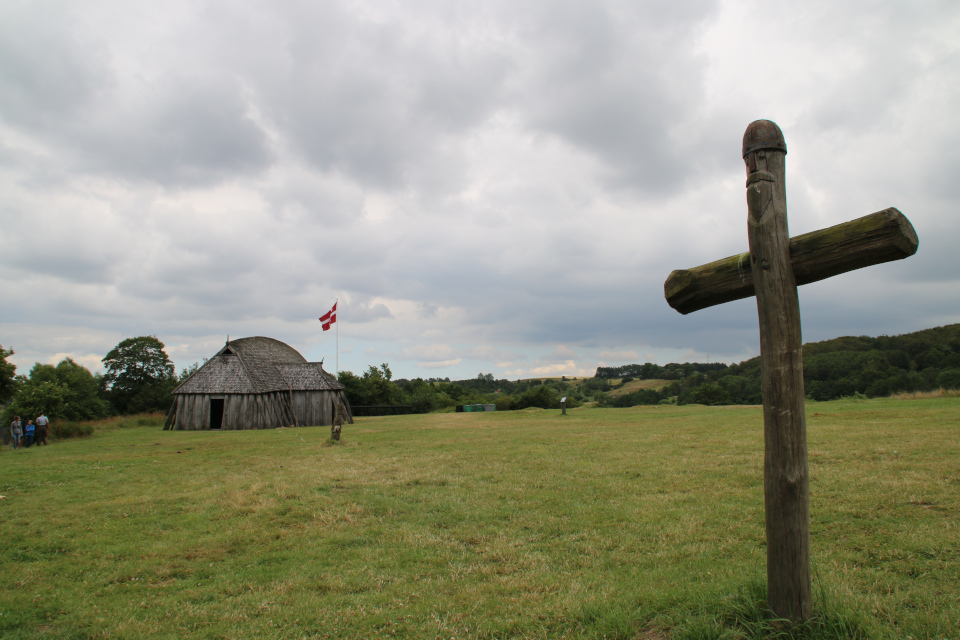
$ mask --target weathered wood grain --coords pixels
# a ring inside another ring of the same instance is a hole
[[[768,606],[779,617],[801,622],[812,615],[811,582],[810,578],[808,469],[805,416],[801,326],[797,284],[791,261],[791,246],[788,229],[785,181],[785,151],[768,148],[756,150],[746,161],[751,171],[747,179],[748,233],[751,265],[759,318],[765,444],[764,481],[767,557]]]
[[[803,285],[861,268],[908,257],[916,253],[918,246],[918,237],[910,221],[897,208],[889,208],[854,220],[791,238],[789,245],[790,260],[797,284]],[[683,314],[754,295],[753,269],[750,253],[746,252],[694,268],[672,271],[664,285],[665,298],[670,306]]]
[[[167,415],[163,426],[163,430],[169,430],[173,423],[176,411],[177,404],[177,400],[176,395],[169,411]]]
[[[768,605],[775,615],[801,623],[812,615],[809,537],[809,484],[805,417],[801,327],[797,286],[856,269],[914,255],[919,241],[911,224],[898,210],[890,208],[847,223],[789,239],[785,182],[786,143],[778,126],[771,121],[759,120],[750,124],[744,135],[742,154],[747,168],[748,252],[692,269],[673,271],[664,284],[665,296],[672,307],[684,314],[728,301],[756,295],[759,316],[765,439],[764,482],[767,552]]]

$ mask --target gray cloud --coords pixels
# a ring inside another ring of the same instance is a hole
[[[662,284],[669,272],[741,252],[747,247],[740,136],[751,119],[776,119],[787,137],[790,225],[794,235],[896,205],[913,221],[922,242],[917,257],[801,288],[805,338],[904,332],[959,320],[955,210],[960,123],[954,109],[960,85],[954,30],[960,11],[948,3],[906,8],[900,3],[842,6],[819,1],[787,9],[747,0],[644,3],[578,1],[457,5],[438,1],[274,4],[258,1],[155,5],[97,0],[80,12],[43,4],[7,3],[0,10],[0,230],[9,247],[0,256],[0,344],[25,345],[17,357],[43,359],[70,352],[86,358],[128,336],[157,333],[184,366],[217,349],[227,334],[277,336],[317,359],[333,355],[334,342],[315,319],[340,297],[341,366],[356,371],[389,360],[398,376],[435,375],[473,377],[477,372],[581,375],[617,354],[635,353],[639,359],[744,359],[758,350],[755,303],[749,299],[681,317],[663,302]]]

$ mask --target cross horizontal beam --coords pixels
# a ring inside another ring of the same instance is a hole
[[[865,267],[905,258],[917,253],[918,237],[910,221],[897,208],[889,208],[861,218],[795,237],[790,239],[790,257],[797,284],[806,284]],[[683,314],[754,295],[754,283],[749,252],[692,268],[673,271],[664,283],[665,298],[671,307]]]

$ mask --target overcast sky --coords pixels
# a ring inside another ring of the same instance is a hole
[[[76,1],[4,0],[0,16],[0,345],[14,349],[19,372],[69,356],[96,372],[105,353],[125,337],[156,334],[179,369],[216,353],[227,337],[274,336],[335,370],[337,332],[323,332],[317,319],[339,298],[339,367],[357,372],[386,361],[398,377],[474,377],[481,372],[509,378],[593,375],[597,366],[639,362],[740,361],[760,353],[755,299],[744,300],[682,316],[663,301],[663,282],[669,273],[747,250],[742,134],[751,120],[776,120],[788,141],[787,184],[791,236],[895,206],[911,220],[921,241],[917,255],[800,288],[804,341],[848,335],[893,335],[960,321],[960,10],[958,2],[675,0],[670,2],[555,0],[485,2],[345,0]]]

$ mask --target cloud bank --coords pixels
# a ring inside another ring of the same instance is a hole
[[[597,366],[646,361],[739,361],[759,353],[755,303],[750,299],[680,317],[663,301],[662,284],[668,273],[746,250],[746,213],[740,139],[752,119],[773,118],[785,132],[790,223],[793,236],[895,205],[911,219],[921,240],[917,256],[800,288],[805,339],[900,333],[960,321],[956,209],[959,193],[960,8],[950,3],[812,3],[786,8],[746,1],[482,3],[472,7],[442,2],[170,2],[14,2],[0,5],[0,226],[6,247],[0,258],[0,344],[14,348],[19,369],[69,356],[91,367],[125,336],[156,334],[180,367],[212,355],[229,336],[267,335],[286,341],[311,359],[324,358],[354,372],[386,361],[399,377],[591,375]],[[339,298],[339,334],[321,331],[317,318]]]

